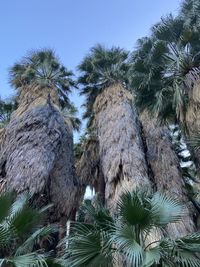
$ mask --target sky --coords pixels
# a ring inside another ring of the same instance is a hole
[[[51,48],[55,50],[57,55],[65,66],[76,73],[76,67],[87,53],[91,47],[98,43],[104,44],[106,47],[115,46],[119,46],[129,50],[133,50],[136,44],[137,39],[147,35],[151,26],[159,21],[160,17],[170,13],[176,14],[180,5],[181,0],[79,0],[0,0],[0,96],[4,98],[8,97],[13,94],[13,90],[8,83],[8,70],[14,63],[22,58],[29,51],[34,49]],[[80,107],[83,101],[76,90],[70,97],[81,112]]]

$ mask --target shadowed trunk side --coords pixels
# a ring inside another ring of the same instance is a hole
[[[155,119],[150,118],[147,112],[143,112],[140,116],[143,128],[143,133],[146,140],[147,152],[147,159],[152,171],[155,184],[158,191],[166,193],[176,198],[186,205],[185,215],[184,220],[176,224],[171,224],[167,230],[169,235],[174,237],[183,236],[194,231],[195,228],[192,216],[191,208],[180,169],[178,157],[173,149],[168,130],[166,127],[159,127]]]
[[[197,78],[192,80],[193,83],[190,83],[190,87],[188,93],[189,97],[189,101],[186,113],[186,119],[185,117],[186,123],[187,131],[186,131],[188,135],[188,139],[192,141],[194,138],[198,137],[199,140],[200,124],[200,83],[199,74],[198,74]],[[197,168],[200,170],[200,149],[192,149],[192,151]]]

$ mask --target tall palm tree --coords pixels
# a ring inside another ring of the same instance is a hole
[[[152,179],[154,180],[158,190],[165,190],[173,195],[176,194],[179,199],[185,203],[188,203],[185,187],[183,182],[177,155],[173,149],[170,138],[169,129],[159,124],[166,123],[173,123],[177,121],[184,122],[187,99],[185,95],[185,84],[183,78],[183,74],[188,66],[184,63],[186,58],[182,57],[181,50],[182,44],[179,44],[180,41],[173,31],[177,29],[176,33],[180,38],[180,33],[178,34],[178,30],[182,33],[183,25],[181,21],[170,16],[154,27],[152,36],[138,40],[138,48],[132,55],[132,65],[130,69],[130,75],[131,85],[135,95],[136,103],[140,113],[140,118],[142,123],[144,135],[146,140],[147,159],[152,172]],[[182,223],[186,225],[177,225],[176,229],[169,230],[173,235],[182,231],[183,235],[194,230],[190,208],[188,210],[187,220]],[[180,51],[178,55],[176,51]]]
[[[200,116],[198,111],[199,101],[199,73],[200,59],[199,55],[200,47],[200,35],[198,30],[199,12],[199,1],[189,0],[183,2],[182,9],[177,17],[169,16],[161,19],[161,22],[152,27],[151,36],[139,41],[139,46],[133,56],[134,63],[133,66],[133,80],[135,80],[136,97],[136,101],[142,109],[147,109],[164,121],[178,121],[182,126],[189,138],[199,131],[199,120]],[[198,161],[199,155],[196,155]],[[144,79],[142,82],[142,76]]]
[[[86,99],[84,105],[86,109],[84,117],[89,119],[89,125],[96,129],[96,133],[99,144],[99,150],[100,166],[105,182],[105,201],[108,206],[114,208],[115,204],[115,200],[119,195],[123,187],[133,188],[140,184],[150,184],[147,173],[148,172],[143,148],[143,144],[140,132],[140,125],[138,121],[137,113],[132,102],[132,96],[128,90],[128,66],[127,61],[128,57],[128,53],[122,49],[115,47],[107,49],[99,44],[91,49],[89,54],[87,55],[79,66],[80,75],[79,82],[83,86],[81,90],[81,94],[85,95]]]
[[[6,133],[1,147],[0,170],[0,176],[5,182],[6,187],[12,188],[16,192],[20,193],[26,190],[31,192],[38,206],[44,203],[53,203],[54,207],[50,215],[50,221],[59,221],[64,225],[67,218],[69,217],[77,203],[77,197],[76,193],[78,184],[74,173],[73,140],[71,126],[65,120],[61,112],[62,108],[70,106],[68,95],[71,87],[74,83],[71,77],[72,73],[65,68],[51,50],[39,50],[30,54],[12,67],[10,71],[10,80],[13,85],[19,94],[18,99],[19,106],[13,114],[10,122],[6,128]]]
[[[147,267],[158,267],[163,266],[178,267],[194,267],[199,266],[200,260],[197,253],[200,251],[200,233],[195,233],[179,238],[158,235],[157,240],[152,240],[152,232],[165,232],[166,226],[170,223],[174,224],[184,218],[184,207],[176,200],[166,195],[161,194],[157,192],[153,194],[145,190],[138,189],[132,192],[128,192],[123,193],[118,201],[117,206],[118,207],[116,217],[111,216],[109,210],[98,204],[94,205],[90,203],[84,204],[84,210],[87,220],[84,222],[78,222],[74,224],[73,234],[69,238],[65,256],[69,261],[73,267],[89,266],[102,267],[122,266]]]

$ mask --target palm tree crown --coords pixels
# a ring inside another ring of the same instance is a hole
[[[199,67],[200,63],[199,50],[200,52],[200,37],[199,32],[196,31],[186,23],[183,17],[183,9],[177,18],[170,15],[164,18],[152,28],[151,37],[140,39],[138,49],[133,53],[132,60],[132,86],[136,94],[136,101],[141,109],[148,109],[162,119],[177,118],[179,121],[184,122],[184,116],[186,111],[187,103],[188,88],[187,83],[188,75],[194,68]]]
[[[75,86],[75,82],[72,79],[73,73],[60,63],[59,59],[55,55],[53,51],[49,49],[44,49],[42,50],[34,51],[30,53],[19,62],[14,65],[10,70],[10,81],[13,86],[18,89],[25,86],[33,84],[34,85],[42,87],[40,88],[48,87],[57,89],[61,106],[64,107],[70,105],[68,97],[68,93],[71,91],[71,87]]]
[[[82,62],[78,67],[79,71],[81,72],[81,76],[79,77],[78,82],[84,86],[81,90],[81,94],[86,96],[85,104],[83,105],[86,109],[84,116],[84,118],[91,118],[92,111],[93,105],[97,96],[101,93],[103,89],[115,83],[121,83],[127,85],[128,78],[127,74],[128,66],[127,64],[128,52],[118,47],[113,47],[109,50],[101,45],[97,45],[90,49],[90,54],[86,56]]]

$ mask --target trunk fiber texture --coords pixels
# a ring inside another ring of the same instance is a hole
[[[156,119],[152,119],[145,111],[140,117],[142,124],[144,137],[146,141],[147,156],[147,160],[152,172],[154,182],[157,190],[172,196],[172,197],[177,199],[185,205],[184,217],[182,221],[178,222],[179,223],[169,225],[167,231],[169,235],[173,237],[177,236],[183,236],[189,233],[194,232],[195,228],[192,215],[191,208],[185,187],[181,172],[177,155],[172,146],[169,133],[167,127],[161,127],[156,123]]]
[[[132,190],[138,186],[151,186],[147,172],[148,172],[145,157],[142,139],[141,140],[140,122],[139,124],[137,113],[132,104],[132,95],[120,84],[115,84],[104,89],[102,93],[97,97],[94,105],[95,123],[97,130],[97,135],[99,142],[99,150],[100,162],[105,182],[105,201],[107,205],[111,210],[115,209],[116,202],[121,193],[125,190]]]
[[[44,204],[53,203],[54,205],[51,212],[50,221],[58,221],[62,216],[69,217],[74,208],[78,204],[77,191],[78,183],[75,174],[73,151],[73,140],[72,131],[62,116],[59,109],[57,95],[55,89],[32,87],[21,89],[19,100],[19,107],[13,114],[10,122],[5,129],[1,144],[0,169],[0,178],[4,183],[4,189],[14,190],[18,193],[29,191],[33,194],[36,204],[40,206]]]
[[[185,120],[187,129],[188,137],[189,141],[191,138],[191,140],[197,137],[197,135],[199,139],[200,129],[200,80],[199,78],[195,80],[193,84],[189,90],[189,101],[188,108],[187,108]],[[196,149],[192,149],[193,154],[198,171],[200,171],[200,148]]]

